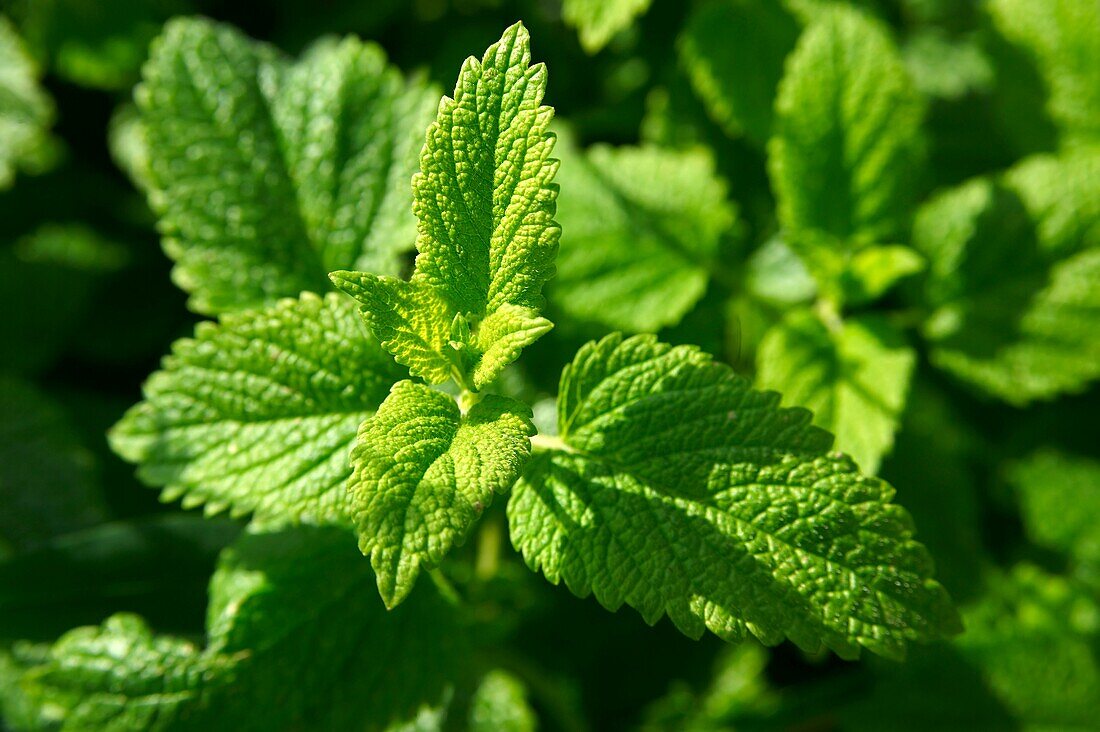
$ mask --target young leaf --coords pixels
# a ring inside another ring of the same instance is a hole
[[[559,444],[534,458],[507,506],[513,541],[530,566],[582,596],[592,593],[609,610],[629,603],[651,624],[666,614],[684,634],[698,638],[706,629],[731,642],[743,638],[747,630],[771,645],[786,637],[809,650],[824,644],[846,658],[856,656],[860,645],[889,657],[902,657],[907,641],[932,639],[958,631],[958,619],[943,588],[931,578],[931,559],[914,539],[909,515],[889,501],[894,491],[882,481],[860,475],[850,458],[827,451],[833,437],[809,424],[811,414],[801,409],[779,409],[777,393],[755,391],[728,368],[691,347],[669,347],[646,335],[627,339],[614,335],[584,347],[563,373],[558,406]]]
[[[429,120],[434,94],[421,83],[405,83],[377,47],[352,39],[318,44],[296,64],[285,63],[272,48],[248,40],[234,30],[199,19],[172,20],[154,44],[136,96],[147,142],[153,206],[160,213],[166,251],[177,263],[173,279],[192,295],[191,306],[202,313],[216,313],[260,306],[304,291],[327,291],[326,273],[348,266],[394,273],[414,234],[407,187],[424,124]]]
[[[385,346],[412,374],[438,384],[455,374],[463,385],[476,390],[493,380],[517,353],[550,329],[550,322],[538,315],[543,284],[552,274],[560,230],[553,218],[558,187],[550,183],[559,165],[549,157],[555,138],[547,130],[554,110],[541,104],[546,84],[545,65],[530,65],[529,35],[518,22],[488,49],[480,62],[470,57],[463,66],[452,98],[443,98],[421,154],[421,171],[413,180],[414,208],[419,220],[416,269],[411,281],[351,272],[334,272],[333,282],[360,301],[365,314]],[[509,344],[487,355],[501,339]]]
[[[492,500],[494,492],[503,493],[515,483],[530,452],[529,437],[534,433],[529,406],[497,394],[485,397],[463,414],[452,397],[421,384],[404,380],[396,384],[373,418],[363,423],[351,459],[354,471],[348,483],[363,554],[369,554],[383,601],[392,609],[409,594],[422,567],[433,568],[454,545],[463,543],[469,529]]]
[[[623,147],[595,146],[584,154],[565,146],[558,180],[564,192],[559,198],[557,216],[566,233],[557,259],[557,273],[551,284],[554,305],[571,317],[633,332],[645,332],[676,324],[702,296],[718,255],[720,238],[731,230],[737,214],[707,152],[697,150],[681,152],[651,147]]]
[[[1011,43],[1022,48],[1035,62],[1049,95],[1046,104],[1048,114],[1060,129],[1063,142],[1071,144],[1100,142],[1100,32],[1100,7],[1094,2],[1075,0],[992,0],[987,7],[997,30]]]
[[[583,48],[590,54],[594,54],[604,47],[617,33],[629,27],[636,17],[643,15],[648,9],[653,0],[562,0],[562,14],[565,22],[577,28]]]
[[[1068,158],[1032,157],[998,180],[979,179],[937,196],[918,211],[912,241],[931,263],[924,297],[933,310],[923,329],[933,343],[932,360],[938,366],[1000,398],[1018,405],[1081,389],[1100,374],[1100,227],[1100,156],[1084,153]]]
[[[783,73],[784,60],[794,47],[800,30],[797,21],[775,0],[719,0],[700,5],[690,17],[678,42],[681,61],[699,98],[704,102],[710,114],[730,136],[747,135],[755,144],[764,145],[771,135],[776,91]]]
[[[54,143],[48,132],[54,116],[54,103],[38,83],[39,72],[8,17],[0,15],[0,191],[12,185],[16,171],[21,169],[32,173],[40,171],[50,163],[54,153]]]
[[[830,328],[811,312],[795,310],[766,334],[757,351],[757,384],[763,388],[779,391],[787,404],[805,407],[814,413],[814,423],[836,435],[838,447],[852,456],[865,473],[875,474],[883,456],[890,451],[906,399],[909,383],[915,364],[915,354],[906,344],[903,336],[883,319],[872,315],[851,318]]]
[[[208,513],[229,508],[234,515],[252,512],[266,518],[318,521],[349,520],[343,485],[351,472],[348,456],[359,425],[381,402],[401,371],[366,333],[353,305],[332,292],[323,299],[307,293],[298,300],[285,300],[268,309],[224,316],[220,324],[201,323],[194,338],[177,341],[162,367],[145,385],[145,401],[133,407],[110,432],[111,446],[124,458],[139,465],[138,476],[149,485],[163,486],[165,501],[183,496],[185,507],[206,503]]]
[[[774,136],[769,144],[769,170],[778,201],[778,215],[789,241],[827,288],[844,269],[846,258],[866,244],[894,242],[902,234],[921,150],[920,126],[923,105],[885,28],[856,9],[837,6],[820,12],[806,30],[789,58],[778,93]]]

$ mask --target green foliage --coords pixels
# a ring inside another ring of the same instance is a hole
[[[333,281],[363,304],[364,313],[387,349],[415,375],[439,384],[453,376],[462,386],[476,390],[493,381],[521,350],[549,330],[550,322],[538,315],[543,284],[552,273],[560,231],[553,218],[557,188],[550,183],[559,165],[549,157],[555,139],[547,130],[554,110],[541,104],[546,84],[546,66],[530,64],[529,35],[520,23],[507,29],[499,42],[489,47],[481,61],[471,57],[464,63],[452,98],[443,98],[421,155],[421,171],[413,180],[414,207],[419,223],[416,270],[410,281],[364,273],[335,272]]]
[[[595,53],[605,46],[618,32],[627,28],[636,17],[645,13],[653,0],[563,0],[562,5],[563,19],[578,30],[582,46],[589,53]]]
[[[1030,537],[1036,544],[1067,553],[1086,561],[1100,560],[1100,531],[1094,519],[1100,509],[1100,465],[1095,461],[1049,452],[1041,452],[1013,466],[1010,472],[1010,478],[1018,490],[1025,527]]]
[[[776,90],[783,73],[784,59],[794,46],[799,34],[798,24],[781,3],[768,0],[717,0],[700,5],[690,18],[678,43],[681,59],[694,87],[713,118],[731,135],[744,134],[757,144],[765,144],[772,133]]]
[[[565,231],[551,292],[555,305],[571,318],[632,332],[645,332],[676,324],[704,294],[711,271],[720,265],[720,242],[734,224],[736,213],[727,201],[725,184],[716,175],[711,157],[702,151],[677,152],[653,147],[621,147],[597,146],[583,153],[560,144],[562,161],[558,182],[562,188],[557,217]]]
[[[886,30],[878,22],[854,10],[839,6],[820,13],[800,38],[788,61],[776,102],[774,135],[769,143],[769,169],[778,200],[778,216],[792,247],[803,256],[825,289],[831,289],[846,269],[848,258],[867,245],[894,243],[904,230],[921,152],[920,126],[923,105]]]
[[[1095,437],[1100,351],[1100,50],[1095,2],[1069,0],[702,0],[692,3],[485,0],[349,3],[273,0],[261,12],[200,0],[8,0],[0,27],[0,729],[17,730],[708,730],[1085,730],[1100,716],[1099,449]]]
[[[53,102],[39,84],[39,72],[17,32],[7,17],[0,15],[0,191],[11,186],[17,170],[25,170],[32,173],[39,172],[48,167],[55,152],[54,143],[48,131],[55,114]]]
[[[278,298],[326,290],[325,274],[333,269],[363,267],[396,272],[398,255],[412,243],[408,190],[391,182],[407,180],[413,169],[416,147],[434,96],[422,83],[405,83],[376,46],[352,40],[318,43],[295,64],[288,63],[271,47],[251,41],[230,28],[199,20],[174,20],[154,44],[137,95],[149,157],[150,202],[160,214],[165,249],[178,264],[172,277],[192,295],[191,306],[202,313],[219,313],[270,304]]]
[[[507,398],[492,394],[463,412],[450,396],[409,380],[396,383],[374,417],[362,424],[351,458],[354,471],[347,485],[358,525],[361,551],[369,556],[377,576],[379,590],[388,607],[398,605],[411,590],[422,565],[436,566],[454,544],[462,544],[470,527],[491,502],[494,492],[503,493],[515,482],[530,451],[529,437],[534,433],[528,406]]]
[[[1009,402],[1021,404],[1081,389],[1100,374],[1100,236],[1100,157],[1092,153],[1063,158],[1040,157],[1028,159],[998,179],[978,179],[939,195],[920,208],[914,228],[914,243],[930,261],[925,300],[932,309],[924,330],[935,346],[931,357],[939,365],[963,379]]]
[[[1100,143],[1100,38],[1095,30],[1100,24],[1100,8],[1094,3],[1077,0],[994,0],[989,3],[988,10],[997,29],[1009,43],[1017,47],[1034,63],[1047,88],[1046,112],[1060,130],[1063,142],[1069,145]]]
[[[267,309],[224,316],[220,323],[200,323],[194,338],[177,341],[162,367],[145,385],[145,400],[130,410],[111,432],[112,447],[123,457],[140,465],[139,476],[150,485],[164,487],[164,500],[182,498],[185,508],[205,504],[208,514],[228,509],[236,516],[254,512],[261,519],[349,520],[350,515],[343,487],[351,471],[347,458],[359,425],[382,401],[400,372],[364,330],[352,305],[333,293],[323,298],[306,293],[300,300],[284,300]]]
[[[78,529],[103,521],[107,515],[96,480],[94,457],[82,444],[61,407],[26,383],[16,379],[0,377],[0,411],[5,416],[0,425],[0,510],[0,557],[9,549],[27,548],[59,534]]]
[[[906,399],[910,378],[915,365],[915,353],[905,344],[904,337],[885,320],[872,316],[855,317],[838,324],[827,324],[811,312],[795,311],[765,336],[757,353],[757,380],[761,387],[779,391],[793,404],[801,405],[813,411],[815,423],[836,435],[838,447],[849,453],[866,472],[874,474],[883,455],[889,452]]]
[[[777,408],[777,394],[752,390],[747,383],[694,348],[666,346],[645,335],[626,340],[613,336],[583,348],[563,373],[558,406],[559,442],[532,463],[508,504],[514,542],[532,567],[583,596],[591,593],[610,610],[629,603],[651,624],[666,614],[678,628],[693,638],[708,630],[727,640],[742,640],[747,630],[771,645],[787,637],[808,650],[826,645],[844,657],[855,657],[860,645],[891,657],[902,657],[907,640],[935,638],[958,630],[958,621],[943,589],[930,578],[931,562],[923,547],[912,540],[909,517],[890,501],[893,491],[882,482],[860,476],[849,458],[828,452],[832,436],[809,425],[809,412]]]
[[[416,715],[422,706],[440,704],[460,649],[449,635],[457,629],[440,598],[422,595],[391,619],[373,594],[371,574],[358,557],[350,537],[339,529],[298,529],[248,534],[226,551],[211,582],[206,648],[179,638],[155,634],[135,615],[116,614],[98,627],[77,628],[59,639],[40,662],[29,669],[22,683],[27,699],[47,724],[67,730],[202,729],[264,728],[266,718],[276,725],[302,725],[314,729],[383,728]],[[268,704],[272,694],[279,695],[279,705]],[[360,673],[345,673],[345,669],[364,668]]]

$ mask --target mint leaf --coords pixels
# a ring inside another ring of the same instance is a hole
[[[559,166],[549,157],[555,138],[547,130],[554,110],[541,104],[546,84],[545,65],[530,65],[529,36],[522,24],[516,24],[488,49],[480,62],[470,57],[463,66],[452,98],[444,97],[421,154],[421,172],[413,179],[414,209],[419,220],[417,268],[410,282],[352,272],[334,272],[332,281],[361,302],[365,314],[386,348],[415,375],[437,384],[454,375],[464,386],[475,390],[492,381],[517,353],[550,329],[550,322],[538,315],[543,284],[552,274],[560,230],[553,220],[557,187],[550,182]],[[486,356],[497,340],[507,340],[509,344]]]
[[[565,232],[557,262],[558,271],[551,284],[554,304],[573,318],[633,332],[653,331],[677,323],[702,296],[719,257],[719,243],[736,221],[736,209],[728,202],[726,184],[717,176],[712,158],[702,150],[680,152],[652,147],[626,147],[594,146],[583,154],[564,144],[559,182],[564,192],[559,198],[557,216]]]
[[[136,96],[148,145],[152,205],[159,213],[166,252],[177,261],[173,279],[192,295],[191,307],[207,314],[271,304],[276,298],[327,290],[326,272],[349,266],[394,273],[413,236],[406,182],[414,169],[416,149],[435,97],[422,83],[405,83],[376,46],[353,40],[318,43],[296,65],[285,62],[271,47],[252,42],[230,28],[195,18],[171,21],[154,44]]]
[[[890,451],[906,399],[909,382],[915,366],[915,353],[906,345],[904,337],[883,318],[872,315],[854,317],[829,327],[811,312],[803,310],[793,312],[766,334],[757,351],[757,382],[759,386],[781,392],[787,404],[805,407],[814,413],[814,423],[836,435],[838,447],[852,456],[866,474],[876,474],[882,457]]]
[[[925,261],[918,253],[908,247],[900,245],[884,245],[865,248],[854,254],[842,279],[841,287],[844,293],[844,301],[853,306],[871,303],[886,293],[900,281],[922,271],[925,266]]]
[[[494,492],[503,494],[515,482],[530,451],[529,437],[534,433],[529,407],[504,396],[488,395],[463,414],[452,397],[423,385],[404,380],[396,384],[375,415],[362,425],[351,459],[354,470],[348,484],[363,553],[370,556],[382,597],[388,607],[397,606],[411,591],[421,567],[434,567],[454,545],[463,543],[469,529],[492,500]]]
[[[1100,669],[1094,652],[1100,636],[1100,610],[1093,595],[1079,585],[1029,565],[1018,565],[1008,573],[989,576],[982,599],[962,610],[967,631],[949,645],[942,644],[914,654],[907,664],[879,667],[871,693],[841,714],[843,729],[872,732],[884,729],[909,731],[991,729],[1054,730],[1090,729],[1100,711]]]
[[[794,47],[800,31],[798,24],[781,3],[770,0],[720,0],[702,4],[690,16],[678,42],[680,59],[693,87],[712,117],[731,136],[744,135],[759,145],[766,143],[772,131],[776,91],[784,70],[784,60]]]
[[[310,521],[349,520],[343,485],[351,471],[347,458],[360,423],[376,408],[401,372],[364,330],[352,304],[332,292],[324,298],[306,293],[298,300],[283,300],[269,309],[226,315],[219,324],[200,323],[194,338],[177,341],[162,367],[145,385],[145,400],[131,409],[110,433],[111,446],[124,458],[139,465],[138,476],[149,485],[164,487],[164,500],[182,497],[185,508],[205,503],[208,514],[227,509],[236,515],[252,512],[265,519],[295,518]]]
[[[562,0],[562,15],[565,22],[578,29],[582,47],[591,55],[601,49],[619,32],[629,27],[634,20],[648,10],[652,0]]]
[[[0,191],[12,186],[17,169],[32,173],[39,172],[48,167],[55,155],[55,144],[48,131],[55,114],[53,101],[39,84],[39,72],[13,25],[6,16],[0,15]]]
[[[1038,545],[1067,553],[1074,557],[1088,561],[1100,560],[1100,529],[1094,520],[1100,510],[1100,464],[1093,460],[1043,450],[1012,466],[1009,471],[1009,478],[1017,490],[1021,504],[1021,513],[1028,536]]]
[[[895,242],[905,229],[907,212],[921,152],[920,128],[923,105],[887,32],[881,24],[851,7],[835,6],[817,13],[789,58],[777,97],[774,135],[769,144],[769,171],[778,201],[778,215],[791,246],[803,256],[824,287],[832,287],[852,253],[869,244]]]
[[[894,491],[882,481],[860,475],[849,458],[828,451],[832,436],[810,425],[810,414],[802,409],[779,409],[777,394],[753,390],[730,370],[692,347],[669,347],[646,335],[627,339],[614,335],[584,347],[563,373],[558,406],[559,441],[533,460],[507,506],[513,541],[530,566],[582,596],[592,593],[609,610],[629,603],[651,624],[665,614],[685,634],[698,638],[706,629],[731,642],[744,638],[747,630],[771,645],[786,637],[808,650],[824,644],[846,658],[856,656],[860,645],[888,657],[902,657],[907,641],[932,639],[958,631],[958,620],[943,588],[931,578],[931,561],[923,547],[913,540],[909,515],[889,501]]]
[[[22,686],[32,688],[29,698],[41,717],[64,730],[160,730],[185,727],[190,709],[201,704],[205,680],[227,672],[231,665],[231,659],[218,656],[206,656],[191,642],[174,637],[155,635],[139,617],[131,614],[117,614],[107,619],[101,626],[78,628],[66,634],[52,646],[47,662],[28,671]]]
[[[494,670],[486,674],[475,692],[470,708],[468,730],[472,732],[534,732],[537,728],[537,718],[527,699],[527,691],[523,683],[506,671]]]
[[[1060,129],[1062,141],[1068,144],[1100,142],[1100,36],[1095,31],[1100,25],[1100,8],[1095,3],[1076,0],[993,0],[987,7],[996,29],[1007,41],[1023,50],[1034,62],[1043,80],[1048,97],[1046,101],[1047,113]]]
[[[1100,374],[1100,229],[1095,224],[1100,214],[1100,155],[1079,154],[1069,158],[1036,157],[1023,162],[1000,179],[978,179],[936,196],[918,211],[912,242],[931,262],[924,296],[932,311],[923,329],[933,344],[932,361],[962,379],[1002,399],[1018,405],[1081,389]]]
[[[189,641],[153,633],[138,617],[127,614],[114,615],[101,626],[75,629],[61,638],[43,658],[27,659],[21,680],[23,715],[66,730],[269,729],[388,729],[442,703],[464,653],[454,614],[435,593],[420,593],[399,610],[388,614],[374,595],[372,574],[355,549],[351,535],[339,528],[299,528],[247,534],[225,552],[211,583],[207,647],[201,648]]]
[[[0,552],[2,557],[8,549],[28,549],[58,535],[90,526],[106,519],[108,514],[98,482],[95,457],[81,442],[63,409],[31,385],[21,380],[0,375],[0,441]]]
[[[401,609],[388,612],[377,599],[373,575],[348,532],[334,528],[297,528],[247,534],[225,552],[211,583],[207,624],[209,652],[242,659],[210,708],[211,715],[223,714],[227,709],[246,726],[335,730],[378,729],[415,717],[422,708],[439,706],[468,655],[455,611],[430,587],[413,594]]]

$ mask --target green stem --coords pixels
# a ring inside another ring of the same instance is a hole
[[[458,592],[450,581],[446,577],[438,567],[427,571],[430,577],[445,600],[453,606],[458,607],[462,605],[462,599]]]

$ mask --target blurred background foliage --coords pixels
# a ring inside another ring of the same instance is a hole
[[[158,631],[202,637],[209,574],[240,525],[160,502],[107,447],[104,433],[134,401],[162,355],[200,320],[173,281],[143,189],[143,144],[131,97],[151,40],[173,15],[205,14],[295,56],[321,36],[354,34],[379,43],[395,66],[448,89],[463,59],[522,18],[551,74],[547,102],[557,109],[562,254],[547,296],[555,330],[531,349],[500,387],[533,398],[552,399],[561,368],[582,342],[614,330],[656,331],[667,341],[698,344],[792,402],[810,406],[863,466],[892,482],[936,560],[939,576],[963,610],[967,631],[954,642],[916,649],[906,664],[805,656],[793,648],[687,640],[664,621],[650,629],[629,609],[612,614],[529,573],[507,545],[488,576],[470,561],[480,542],[501,541],[502,501],[450,568],[501,662],[525,682],[534,714],[547,729],[746,730],[1100,729],[1100,388],[1100,266],[1100,5],[1093,0],[870,0],[852,4],[880,22],[898,65],[880,68],[874,85],[903,87],[887,112],[888,125],[912,125],[913,166],[891,172],[910,203],[893,216],[893,231],[834,231],[826,220],[799,232],[783,207],[799,195],[827,197],[830,182],[783,181],[776,136],[796,137],[801,105],[794,83],[781,82],[800,37],[827,2],[620,0],[273,0],[264,4],[188,0],[3,0],[0,38],[0,648],[27,648],[122,610],[140,614]],[[17,654],[0,655],[0,710],[16,717]],[[492,678],[492,694],[513,695],[510,677]],[[849,246],[841,265],[819,255]]]

